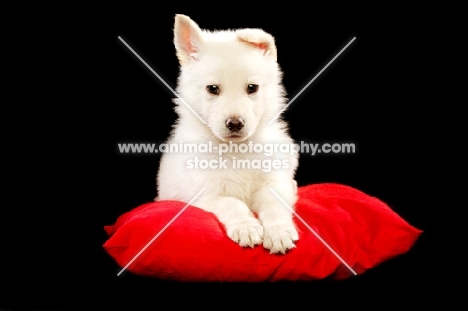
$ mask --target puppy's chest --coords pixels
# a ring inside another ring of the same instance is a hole
[[[221,173],[217,183],[217,191],[220,195],[225,196],[230,196],[235,197],[249,204],[252,198],[252,195],[258,190],[259,186],[262,182],[262,178],[253,172],[241,171],[231,171],[231,173]]]
[[[262,174],[255,170],[243,169],[238,169],[232,170],[228,169],[223,171],[218,171],[216,181],[212,186],[216,187],[218,193],[224,196],[232,196],[237,198],[249,204],[254,193],[258,190],[261,185],[265,183],[265,178],[264,174]]]

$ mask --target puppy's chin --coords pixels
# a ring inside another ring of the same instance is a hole
[[[224,137],[224,141],[241,142],[247,139],[248,137],[248,135],[242,134],[233,133]]]
[[[246,133],[242,132],[243,133],[231,133],[215,134],[221,141],[228,142],[242,142],[251,136]]]

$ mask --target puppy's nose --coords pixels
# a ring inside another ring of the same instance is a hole
[[[232,117],[233,118],[228,118],[226,121],[226,127],[230,130],[234,132],[237,132],[241,130],[244,126],[244,122],[242,118]]]

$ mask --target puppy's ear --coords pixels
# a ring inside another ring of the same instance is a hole
[[[242,42],[247,43],[260,50],[264,55],[273,58],[276,62],[277,56],[277,52],[275,43],[274,39],[271,35],[260,29],[241,29],[236,32],[237,38]]]
[[[176,53],[180,63],[182,65],[189,63],[192,60],[196,60],[202,40],[202,31],[196,23],[187,16],[180,14],[175,15],[174,34],[174,44],[176,49]]]

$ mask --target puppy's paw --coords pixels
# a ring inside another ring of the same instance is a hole
[[[231,225],[227,226],[227,235],[235,242],[244,247],[248,246],[253,248],[254,246],[262,243],[263,237],[263,228],[257,219],[252,217],[253,218],[248,218],[237,221]]]
[[[281,224],[275,225],[264,226],[264,233],[263,246],[271,252],[269,253],[280,253],[285,254],[289,250],[295,247],[294,242],[299,239],[298,233],[296,229],[293,224]]]

